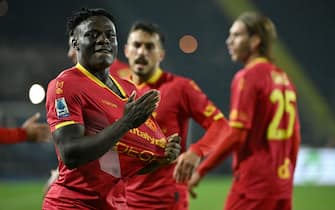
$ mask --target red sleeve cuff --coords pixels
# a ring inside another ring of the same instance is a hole
[[[207,174],[208,170],[207,171],[205,167],[202,167],[205,165],[201,164],[196,170],[197,172],[200,176],[201,177],[205,176]]]
[[[192,144],[189,149],[190,151],[194,153],[200,157],[203,157],[204,156],[200,147],[198,147],[200,146],[196,144]]]
[[[17,128],[18,135],[17,138],[19,142],[26,141],[27,139],[27,134],[26,130],[21,128]]]
[[[221,136],[225,133],[227,128],[229,127],[228,122],[225,118],[221,119],[213,122],[207,130],[203,137],[200,139],[195,143],[191,145],[190,149],[199,156],[202,157],[206,156],[215,149],[215,147],[219,144],[221,140]]]
[[[26,141],[27,137],[27,134],[25,130],[21,128],[0,128],[0,143],[7,144],[11,144],[18,143]]]

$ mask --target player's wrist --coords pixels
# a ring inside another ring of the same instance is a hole
[[[193,153],[199,157],[199,158],[203,158],[203,154],[200,148],[195,145],[191,145],[189,149],[189,151]]]
[[[195,169],[195,170],[201,178],[205,176],[210,170],[212,168],[210,168],[205,164],[203,164],[207,161],[203,162]]]
[[[24,140],[31,141],[31,139],[29,135],[28,134],[27,130],[23,128],[18,128],[16,129],[17,131],[17,136],[18,136],[17,138],[23,141]]]
[[[118,122],[120,126],[121,127],[125,130],[127,131],[133,128],[133,125],[127,117],[123,117],[119,119]]]

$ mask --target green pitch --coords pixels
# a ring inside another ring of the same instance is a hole
[[[335,210],[335,186],[295,186],[294,191],[293,210]],[[198,195],[197,199],[191,201],[191,210],[222,210],[227,193],[229,191],[231,178],[209,177],[204,180],[200,184],[195,190]]]
[[[42,195],[42,189],[45,182],[6,182],[0,181],[0,210],[34,210],[41,209]],[[195,189],[198,194],[198,198],[194,200],[191,200],[191,210],[221,210],[223,205],[226,194],[230,186],[230,178],[208,177]],[[322,186],[324,187],[310,186],[300,186],[295,187],[294,196],[294,210],[333,210],[335,205],[335,186],[330,187]]]

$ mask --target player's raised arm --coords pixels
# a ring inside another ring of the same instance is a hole
[[[122,136],[131,129],[137,127],[146,121],[147,119],[155,109],[159,100],[159,95],[158,91],[153,90],[148,92],[136,100],[135,99],[135,92],[130,96],[128,101],[125,106],[124,113],[122,117],[111,125],[95,135],[85,136],[84,127],[80,124],[73,124],[62,127],[56,130],[53,134],[56,145],[60,152],[62,158],[65,164],[69,168],[75,168],[87,163],[100,157],[115,145]]]

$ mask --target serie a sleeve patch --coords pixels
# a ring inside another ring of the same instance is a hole
[[[55,104],[57,116],[59,119],[64,118],[70,116],[69,110],[66,102],[64,97],[60,97],[62,98],[58,98],[55,100]]]

